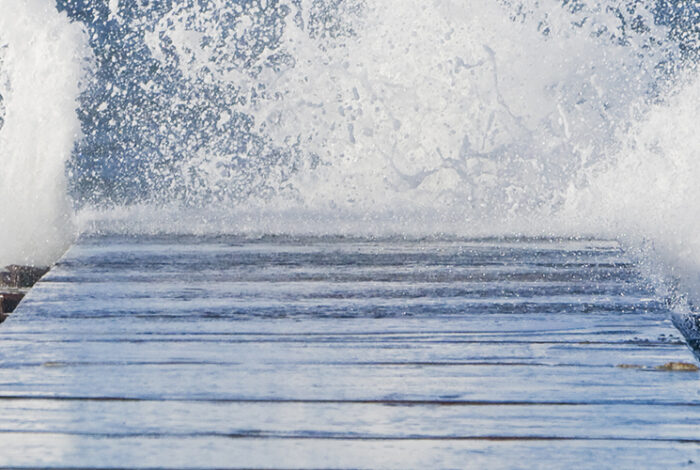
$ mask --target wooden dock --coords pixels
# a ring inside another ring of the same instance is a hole
[[[695,363],[664,306],[614,242],[582,240],[371,241],[335,239],[137,238],[83,239],[30,293],[0,329],[0,468],[528,468],[691,468],[700,465],[700,373],[669,371],[671,362]]]

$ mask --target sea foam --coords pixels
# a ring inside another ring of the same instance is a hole
[[[685,294],[700,291],[697,225],[698,134],[694,125],[698,118],[697,37],[691,36],[699,14],[680,1],[663,14],[658,2],[633,2],[623,8],[613,0],[567,2],[446,0],[249,0],[238,2],[208,0],[161,5],[111,1],[108,9],[95,8],[94,17],[104,16],[91,32],[103,69],[88,84],[82,107],[87,135],[71,159],[69,185],[78,207],[81,231],[142,233],[347,234],[363,236],[484,236],[515,235],[600,236],[619,239]],[[62,168],[79,130],[74,110],[86,54],[82,29],[37,0],[17,4],[4,0],[0,5],[14,14],[0,19],[3,163],[3,223],[17,226],[1,247],[16,258],[52,258],[71,238],[69,207]],[[39,5],[44,9],[39,16],[29,14]]]
[[[72,218],[72,209],[66,191],[65,164],[80,133],[80,127],[76,111],[80,85],[89,52],[86,48],[86,39],[81,25],[70,22],[66,14],[59,14],[49,0],[0,0],[0,267],[10,263],[35,264],[50,264],[67,248],[75,234]]]

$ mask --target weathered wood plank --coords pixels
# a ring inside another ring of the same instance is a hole
[[[593,342],[579,336],[571,342],[526,341],[520,337],[517,343],[489,339],[477,340],[450,335],[398,339],[390,337],[345,339],[341,342],[313,336],[262,338],[258,335],[230,338],[147,336],[113,337],[85,340],[77,336],[63,340],[59,338],[40,338],[34,335],[19,340],[15,337],[2,340],[7,352],[0,361],[0,369],[42,366],[47,356],[27,354],[27,350],[44,344],[54,357],[52,363],[79,366],[122,364],[147,364],[190,363],[194,364],[235,365],[243,361],[272,365],[313,364],[339,365],[450,366],[490,365],[494,366],[525,365],[548,367],[613,367],[623,364],[637,364],[641,366],[653,367],[685,356],[685,346],[678,344],[656,343],[645,344]]]
[[[468,404],[458,405],[422,404],[268,402],[124,401],[66,401],[46,399],[18,399],[2,402],[4,427],[0,432],[14,431],[103,436],[107,434],[125,436],[148,433],[154,435],[193,435],[200,434],[292,437],[296,436],[336,438],[340,436],[375,438],[389,437],[402,438],[419,437],[436,439],[499,436],[540,436],[601,439],[654,439],[679,440],[700,439],[700,407],[630,404],[572,405],[534,404]],[[663,414],[664,422],[659,421],[658,414]]]
[[[291,365],[268,365],[245,361],[234,365],[216,364],[143,364],[132,366],[99,364],[69,366],[4,369],[0,371],[0,389],[3,395],[21,395],[102,397],[199,399],[218,400],[262,399],[349,400],[464,400],[527,401],[604,402],[608,400],[653,403],[700,403],[697,393],[697,376],[693,373],[675,373],[652,370],[608,368],[508,366],[504,367],[464,366],[444,367],[426,366],[398,367],[394,365],[345,366],[333,364]]]
[[[253,469],[377,468],[394,469],[418,468],[533,469],[570,468],[585,469],[691,468],[700,458],[700,451],[696,443],[634,440],[497,440],[355,440],[248,438],[209,436],[147,438],[141,437],[111,438],[54,434],[5,433],[0,436],[7,449],[22,449],[23,453],[13,452],[2,457],[8,469],[25,467],[94,469],[99,461],[99,468],[184,469]],[[60,467],[54,462],[65,462]]]

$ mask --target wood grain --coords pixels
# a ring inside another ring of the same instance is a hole
[[[82,240],[42,279],[0,329],[0,431],[2,468],[675,468],[686,468],[700,461],[700,374],[657,369],[668,362],[694,362],[693,355],[670,321],[665,305],[615,242],[590,240],[387,240],[206,237],[105,237]]]

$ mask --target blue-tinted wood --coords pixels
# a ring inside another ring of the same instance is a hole
[[[664,306],[632,262],[614,242],[587,240],[448,240],[246,239],[230,237],[107,238],[81,240],[35,288],[0,330],[0,437],[3,443],[0,467],[265,468],[673,468],[700,462],[700,375],[696,372],[670,372],[658,368],[669,362],[695,361]]]

